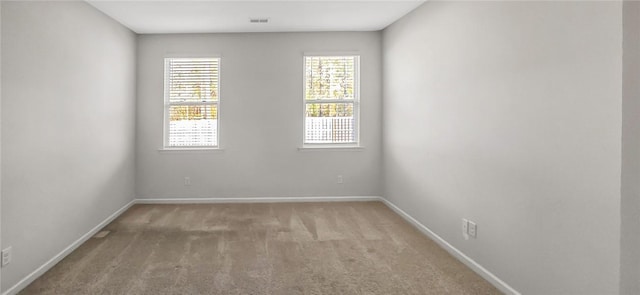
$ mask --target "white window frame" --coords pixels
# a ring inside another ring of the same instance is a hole
[[[175,150],[221,150],[220,146],[221,136],[220,128],[221,122],[221,101],[222,99],[221,78],[222,59],[220,55],[185,56],[177,55],[164,56],[163,76],[164,74],[164,105],[163,109],[164,114],[163,135],[163,146],[162,150],[170,151]],[[175,59],[218,59],[218,98],[216,101],[206,102],[170,102],[170,97],[169,93],[170,89],[170,78],[168,74],[169,61]],[[216,105],[217,112],[216,129],[216,141],[215,145],[199,146],[173,146],[169,145],[170,141],[169,131],[170,125],[170,107],[180,105]]]
[[[360,141],[360,103],[360,61],[361,57],[359,53],[355,52],[341,52],[325,53],[309,52],[303,54],[303,93],[302,97],[303,101],[302,108],[302,119],[303,123],[302,138],[302,149],[331,148],[361,148]],[[310,100],[306,100],[306,89],[307,85],[306,68],[306,57],[354,57],[354,100],[334,99]],[[347,142],[343,143],[339,142],[335,143],[306,143],[306,133],[307,129],[306,122],[306,118],[307,104],[313,104],[315,103],[353,103],[354,135],[355,142]]]

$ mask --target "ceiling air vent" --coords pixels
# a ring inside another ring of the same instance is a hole
[[[250,18],[250,23],[267,23],[269,22],[269,18]]]

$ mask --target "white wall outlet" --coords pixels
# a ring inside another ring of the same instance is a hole
[[[469,221],[468,229],[468,233],[470,237],[476,238],[477,236],[477,226],[475,222]]]
[[[186,176],[188,177],[184,177],[184,184],[185,186],[189,186],[191,185],[191,181],[190,177]]]
[[[1,264],[3,267],[7,265],[11,262],[12,254],[11,255],[12,249],[12,247],[8,247],[1,251],[2,258],[2,262]]]
[[[468,240],[469,236],[468,232],[469,230],[469,222],[468,220],[463,218],[462,221],[462,233],[465,240]]]
[[[337,183],[339,184],[343,184],[344,182],[343,176],[341,175],[337,175]]]

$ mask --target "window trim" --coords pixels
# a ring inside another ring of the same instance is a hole
[[[158,151],[197,151],[218,150],[222,150],[221,143],[221,116],[222,94],[221,80],[222,66],[222,57],[218,54],[181,55],[177,54],[166,54],[163,59],[163,77],[164,86],[163,113],[163,138],[162,147]],[[168,74],[167,76],[169,61],[173,59],[218,59],[218,98],[216,101],[208,102],[193,102],[171,103],[169,96],[169,82],[170,78]],[[206,146],[173,146],[169,145],[169,130],[170,118],[169,108],[173,105],[216,105],[217,111],[216,129],[217,136],[216,141],[216,145]]]
[[[348,51],[342,52],[304,52],[302,58],[303,62],[302,71],[303,76],[302,99],[302,146],[297,150],[335,150],[362,149],[361,141],[360,110],[361,106],[360,95],[360,63],[361,57],[360,52]],[[307,57],[354,57],[354,96],[353,100],[330,99],[310,101],[306,99],[307,82],[306,73]],[[306,116],[307,104],[312,103],[346,103],[353,103],[353,110],[355,142],[335,143],[306,143]]]

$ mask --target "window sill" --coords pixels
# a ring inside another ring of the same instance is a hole
[[[331,145],[327,146],[319,145],[320,146],[306,145],[308,146],[299,147],[298,150],[301,151],[351,151],[349,152],[358,151],[364,151],[365,148],[361,146],[339,146]]]
[[[163,148],[158,148],[158,152],[165,153],[171,153],[192,152],[222,152],[225,150],[224,149],[216,147],[208,148]]]

